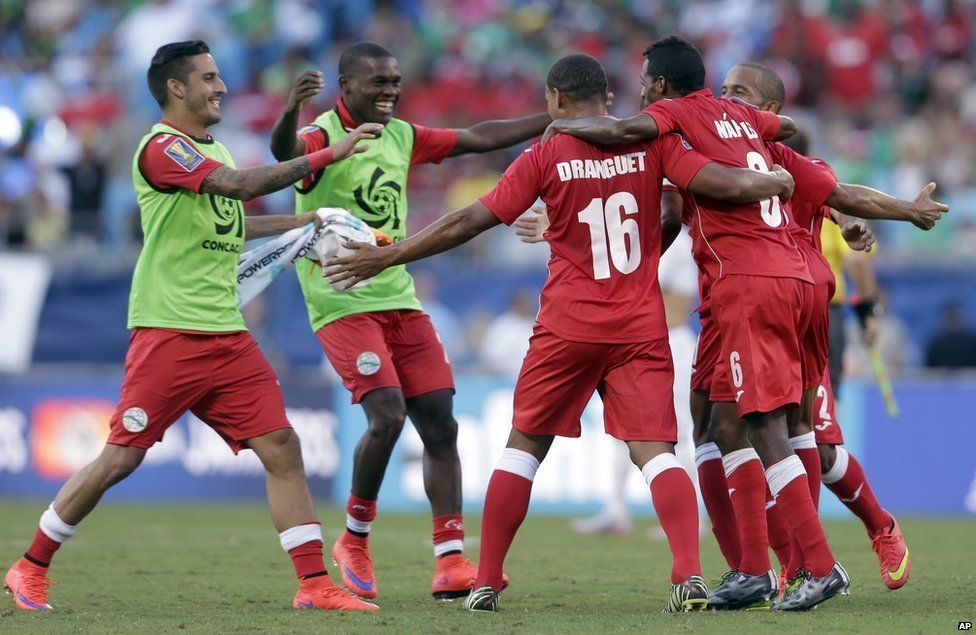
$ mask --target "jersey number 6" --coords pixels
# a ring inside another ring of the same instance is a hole
[[[611,278],[610,264],[622,274],[629,274],[637,269],[641,261],[641,248],[638,225],[635,219],[626,217],[639,213],[636,198],[629,192],[622,191],[609,196],[605,202],[600,198],[594,198],[578,215],[579,221],[588,225],[590,232],[594,278],[598,280]]]

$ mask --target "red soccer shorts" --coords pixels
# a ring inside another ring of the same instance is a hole
[[[801,342],[802,358],[803,391],[819,386],[828,363],[829,341],[829,303],[834,294],[836,281],[828,263],[822,254],[809,241],[801,241],[797,245],[806,262],[814,284],[814,300],[811,308],[809,328],[805,331]]]
[[[757,412],[770,412],[780,407],[798,404],[802,393],[801,338],[808,326],[813,299],[813,285],[798,279],[743,275],[728,275],[717,280],[712,288],[710,300],[713,314],[718,325],[723,355],[719,367],[724,369],[725,381],[731,387],[740,417]]]
[[[279,429],[290,428],[277,378],[248,331],[221,334],[180,332],[154,328],[133,329],[126,358],[125,376],[117,410],[111,420],[108,443],[147,449],[162,439],[166,430],[188,410],[216,431],[236,453],[246,447],[245,441]]]
[[[817,444],[829,445],[843,445],[844,441],[841,429],[836,414],[836,405],[833,394],[830,379],[829,368],[827,368],[818,386],[815,400],[813,406],[813,425]]]
[[[716,365],[721,353],[720,339],[718,334],[718,330],[711,312],[703,306],[699,308],[699,318],[701,326],[696,345],[692,366],[692,372],[690,382],[691,391],[710,391]]]
[[[677,428],[673,402],[673,366],[667,337],[647,342],[618,344],[572,342],[559,338],[537,323],[515,388],[513,427],[526,434],[579,437],[581,433],[580,418],[594,391],[598,391],[603,401],[605,430],[611,436],[624,441],[651,441],[676,442]]]
[[[352,396],[352,403],[358,403],[368,392],[385,387],[401,388],[405,399],[443,389],[454,389],[453,374],[443,346],[427,314],[414,310],[391,310],[350,315],[325,325],[316,334],[327,356]]]

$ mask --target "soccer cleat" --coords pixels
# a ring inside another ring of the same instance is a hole
[[[369,537],[361,537],[344,530],[332,548],[332,553],[335,564],[339,567],[343,583],[348,590],[366,599],[373,599],[377,597],[378,590],[369,549]]]
[[[48,588],[54,583],[47,577],[47,569],[31,562],[22,557],[9,569],[4,579],[3,585],[5,592],[14,596],[16,608],[24,610],[51,610],[53,607],[47,603]]]
[[[872,535],[872,548],[878,556],[881,575],[886,586],[892,590],[898,589],[906,584],[909,578],[911,561],[909,552],[903,536],[896,520],[892,517],[891,526]]]
[[[712,593],[708,601],[707,608],[711,610],[732,610],[758,608],[767,608],[769,602],[778,594],[778,582],[777,575],[772,569],[763,574],[756,576],[737,571],[727,574],[721,585]]]
[[[773,599],[777,600],[783,597],[789,585],[789,582],[787,578],[786,566],[782,566],[780,572],[778,576],[778,591],[776,597]]]
[[[700,575],[695,575],[688,578],[679,584],[673,584],[667,606],[663,609],[661,613],[674,613],[698,611],[704,610],[708,603],[708,590],[704,580]]]
[[[472,589],[464,603],[464,608],[470,611],[496,612],[499,598],[499,593],[489,586],[484,586],[476,589]]]
[[[355,611],[371,611],[380,610],[377,605],[360,599],[334,584],[327,575],[323,575],[301,580],[293,602],[293,607],[297,609],[309,609]]]
[[[451,600],[469,595],[474,586],[478,570],[477,565],[466,559],[459,552],[438,558],[435,572],[431,586],[431,591],[434,598],[440,600]],[[506,588],[510,582],[508,576],[503,574],[503,584],[502,589]]]
[[[800,584],[796,587],[781,600],[772,606],[772,611],[804,611],[812,609],[821,603],[838,595],[849,595],[850,579],[846,571],[839,563],[835,563],[833,569],[825,576],[818,578],[810,576],[802,578]]]
[[[625,516],[620,516],[601,512],[593,516],[578,518],[571,521],[570,526],[574,532],[583,535],[601,535],[605,534],[618,535],[628,535],[631,531],[631,522],[629,518]]]
[[[777,599],[781,599],[786,596],[794,592],[800,585],[803,581],[811,577],[811,574],[802,568],[799,568],[796,573],[795,577],[786,579],[781,594]]]

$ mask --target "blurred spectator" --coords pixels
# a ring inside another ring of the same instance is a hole
[[[945,305],[942,310],[942,321],[938,330],[929,343],[926,354],[926,366],[930,368],[955,369],[968,368],[976,368],[976,330],[968,324],[962,305],[957,302],[952,302]]]
[[[492,374],[511,379],[518,376],[528,345],[538,308],[537,297],[523,292],[513,296],[507,310],[498,316],[488,325],[483,337],[479,353],[482,369]]]

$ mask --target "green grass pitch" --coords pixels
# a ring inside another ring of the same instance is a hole
[[[976,523],[969,520],[903,520],[902,526],[913,555],[911,583],[897,592],[887,592],[879,577],[876,560],[861,525],[852,521],[827,523],[832,546],[853,577],[852,596],[833,600],[810,614],[776,615],[767,613],[660,615],[667,598],[670,558],[665,544],[647,538],[650,521],[640,522],[631,537],[583,538],[570,533],[566,518],[529,516],[508,558],[506,569],[513,581],[496,614],[468,614],[457,602],[437,603],[428,595],[433,569],[428,516],[381,514],[374,527],[373,550],[380,590],[378,614],[331,614],[290,609],[295,586],[289,561],[282,552],[263,505],[154,506],[149,508],[106,503],[85,521],[78,535],[60,552],[52,571],[51,602],[57,610],[44,614],[14,611],[12,598],[0,596],[0,632],[310,632],[569,632],[592,633],[650,631],[865,633],[956,633],[959,621],[976,621]],[[0,502],[0,560],[4,569],[21,553],[34,531],[43,503]],[[706,579],[715,580],[725,569],[711,535],[705,536],[702,551]],[[343,517],[339,509],[321,509],[327,542],[336,537]],[[468,516],[469,556],[476,557],[479,518]]]

